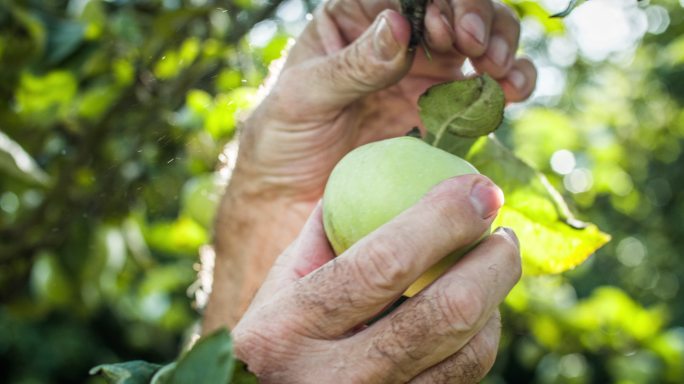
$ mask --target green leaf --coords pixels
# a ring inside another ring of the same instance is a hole
[[[78,115],[91,122],[97,122],[109,109],[118,98],[120,96],[121,92],[118,86],[114,84],[103,84],[92,87],[81,94],[77,103]]]
[[[38,52],[43,52],[45,48],[47,39],[47,35],[45,26],[38,17],[16,5],[10,5],[10,12],[12,16],[18,23],[24,27],[27,33],[35,44]]]
[[[173,373],[178,363],[174,362],[159,369],[152,378],[149,384],[163,384],[168,383],[169,379]]]
[[[157,364],[154,364],[143,361],[136,360],[117,364],[105,364],[92,368],[89,373],[92,375],[100,375],[110,384],[148,384],[153,376],[162,366]]]
[[[465,158],[481,172],[489,177],[503,190],[506,200],[494,224],[513,227],[520,239],[525,274],[561,273],[578,265],[609,240],[609,236],[599,231],[596,226],[575,219],[560,195],[549,183],[544,176],[501,145],[491,133],[497,128],[503,118],[504,96],[498,83],[486,75],[461,81],[440,84],[431,88],[419,99],[420,115],[427,131],[425,141],[434,146]]]
[[[83,24],[74,21],[58,20],[49,20],[47,23],[47,30],[48,34],[47,45],[45,55],[45,61],[49,64],[55,64],[61,61],[77,50],[84,40],[85,36],[85,28]]]
[[[247,370],[246,365],[242,361],[236,360],[235,368],[232,377],[231,384],[258,384],[259,382],[255,375]]]
[[[91,369],[90,374],[99,374],[104,376],[110,384],[185,384],[190,383],[243,384],[257,384],[258,380],[255,375],[248,371],[244,363],[234,358],[232,341],[228,330],[224,328],[201,338],[190,350],[180,357],[177,361],[164,366],[138,361],[134,361],[118,364],[109,364],[101,365]]]
[[[54,70],[41,75],[35,75],[26,70],[21,73],[19,86],[15,91],[15,97],[17,110],[22,120],[42,127],[46,127],[61,119],[65,119],[71,111],[73,102],[78,90],[78,81],[72,72],[64,70]]]
[[[50,252],[44,251],[39,253],[34,263],[31,271],[30,286],[37,302],[58,306],[65,306],[71,302],[73,302],[75,297],[73,283],[64,267],[60,262],[58,256]]]
[[[428,89],[419,99],[420,117],[427,131],[426,142],[436,147],[449,151],[463,138],[473,138],[486,135],[497,129],[503,119],[504,97],[503,91],[496,81],[485,75],[464,80],[444,83],[436,85]]]
[[[34,159],[17,143],[5,134],[0,131],[0,173],[14,177],[31,184],[42,186],[47,186],[50,182],[49,176],[39,167]]]
[[[220,176],[214,173],[198,176],[187,181],[183,187],[181,197],[181,205],[183,214],[191,218],[208,230],[212,228],[222,193],[225,186],[221,181]]]
[[[267,45],[263,48],[261,52],[264,64],[267,65],[273,61],[281,57],[288,44],[290,37],[285,34],[278,34],[271,39]]]
[[[529,17],[534,19],[544,26],[546,32],[551,35],[555,35],[562,34],[565,30],[565,26],[560,18],[551,18],[549,12],[541,5],[537,2],[533,1],[506,0],[506,4],[513,8],[521,19]]]
[[[552,187],[544,176],[517,157],[492,136],[477,139],[465,159],[470,162],[483,174],[488,176],[503,190],[506,201],[493,225],[500,226],[507,226],[514,229],[520,240],[524,272],[531,275],[563,272],[578,265],[609,240],[610,236],[600,231],[595,225],[579,221],[572,215],[559,193]]]
[[[235,359],[232,352],[232,343],[230,335],[227,329],[223,328],[199,340],[190,351],[180,358],[173,372],[166,383],[172,384],[205,383],[228,383],[235,366]]]
[[[147,243],[153,249],[174,254],[183,254],[195,257],[200,246],[207,243],[210,240],[206,229],[189,217],[182,216],[174,221],[161,221],[153,223],[146,227],[143,232]]]

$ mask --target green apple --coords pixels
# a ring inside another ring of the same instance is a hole
[[[417,138],[406,136],[366,144],[352,151],[340,160],[332,172],[326,186],[323,199],[323,215],[325,232],[336,254],[339,255],[361,239],[419,201],[421,197],[433,187],[446,179],[461,175],[479,173],[476,169],[466,161],[445,151],[431,146]],[[464,253],[461,251],[447,256],[431,268],[406,290],[405,296],[412,296],[421,290],[439,276]]]

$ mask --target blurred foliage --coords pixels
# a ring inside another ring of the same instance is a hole
[[[233,356],[233,346],[229,331],[224,328],[203,337],[195,342],[191,349],[180,356],[178,360],[163,366],[138,360],[114,364],[105,364],[92,368],[90,373],[102,377],[112,384],[168,384],[207,383],[252,384],[257,383],[255,375],[248,371],[245,365]]]
[[[0,225],[0,377],[0,383],[100,382],[87,376],[89,368],[102,363],[141,359],[162,363],[173,359],[199,316],[191,298],[199,248],[210,241],[213,217],[228,170],[217,161],[225,145],[232,139],[240,113],[252,104],[269,62],[278,57],[290,38],[281,22],[274,18],[280,2],[152,0],[19,0],[0,0]],[[270,34],[264,44],[256,46],[244,39],[255,24],[263,21]]]
[[[268,68],[302,27],[315,1],[193,0],[0,0],[0,296],[0,383],[102,382],[87,373],[94,365],[141,359],[161,364],[173,360],[199,316],[194,304],[206,299],[195,285],[198,255],[206,257],[214,211],[232,159],[229,147],[240,115],[255,99]],[[595,222],[614,239],[579,268],[559,276],[527,277],[515,289],[503,307],[504,327],[500,358],[485,383],[680,383],[684,381],[684,294],[681,288],[684,204],[679,187],[683,187],[684,81],[684,11],[680,0],[624,1],[620,0],[586,1],[564,20],[548,16],[565,8],[568,2],[509,0],[523,21],[522,50],[536,60],[540,75],[538,90],[529,102],[509,107],[503,127],[496,135],[520,156],[546,174],[552,184],[563,192],[581,218]],[[612,36],[608,29],[587,39],[580,26],[594,13],[628,42],[602,52],[589,44]],[[614,15],[625,15],[627,29],[613,22]]]

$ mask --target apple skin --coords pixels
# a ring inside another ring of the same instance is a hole
[[[355,243],[395,217],[402,212],[416,203],[434,186],[449,178],[466,174],[478,174],[477,169],[461,158],[434,147],[415,137],[405,136],[380,141],[364,145],[355,149],[342,158],[333,170],[325,188],[323,200],[323,216],[325,232],[336,254],[341,254]],[[462,250],[448,255],[428,270],[405,291],[404,295],[411,297],[437,278],[466,251]]]

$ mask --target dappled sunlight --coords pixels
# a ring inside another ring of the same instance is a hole
[[[85,377],[88,369],[96,364],[141,358],[165,363],[175,358],[180,345],[190,345],[213,286],[215,221],[222,196],[235,168],[241,124],[269,91],[283,63],[283,56],[305,26],[317,1],[214,0],[74,1],[21,2],[0,5],[0,92],[6,103],[0,105],[0,277],[4,301],[0,310],[0,382],[99,382]],[[533,59],[538,69],[538,83],[530,100],[507,106],[504,123],[495,134],[503,144],[546,177],[541,180],[559,191],[578,220],[555,221],[552,228],[530,222],[530,218],[510,208],[516,204],[553,215],[563,215],[546,201],[511,192],[499,215],[518,225],[526,238],[535,238],[536,260],[527,260],[525,275],[502,304],[503,333],[498,362],[483,384],[560,383],[681,384],[684,380],[684,239],[682,190],[684,186],[684,0],[593,0],[583,2],[564,20],[548,16],[566,8],[570,0],[505,0],[521,16],[521,53]],[[545,232],[561,243],[569,230],[597,247],[607,239],[594,227],[574,228],[581,221],[593,222],[613,240],[578,266],[582,242],[549,249]],[[574,267],[565,273],[533,277],[543,265],[548,273]]]

